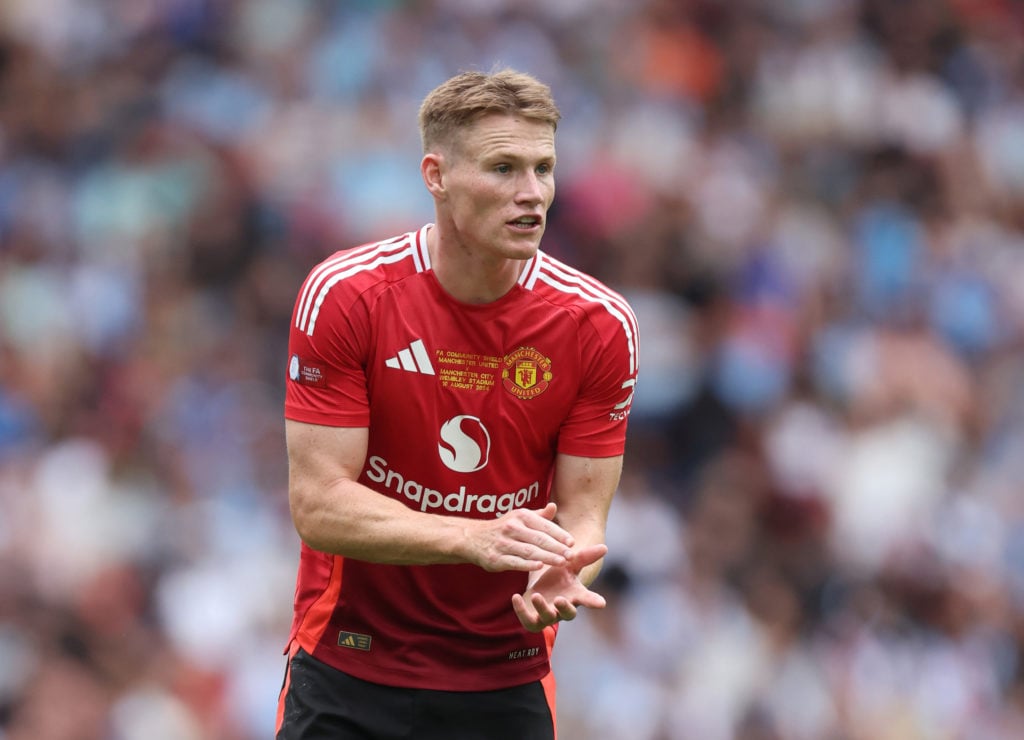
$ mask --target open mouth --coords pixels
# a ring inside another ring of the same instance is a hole
[[[516,229],[527,231],[535,229],[541,224],[541,220],[539,216],[523,216],[508,222],[508,225]]]

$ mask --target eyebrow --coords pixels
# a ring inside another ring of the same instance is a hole
[[[518,163],[525,163],[533,161],[540,162],[548,162],[552,163],[557,159],[554,150],[549,154],[534,158],[529,156],[506,149],[499,148],[491,152],[484,153],[482,157],[485,161],[508,161]]]

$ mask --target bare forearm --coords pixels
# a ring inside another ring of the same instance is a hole
[[[600,572],[604,561],[603,557],[594,563],[581,570],[579,577],[580,580],[584,585],[589,586],[595,581]]]
[[[594,545],[604,544],[605,536],[604,528],[598,524],[593,522],[578,525],[566,524],[560,521],[563,525],[573,536],[577,544],[577,549]],[[600,572],[604,561],[603,557],[581,569],[579,576],[580,581],[585,585],[589,586],[597,577]]]
[[[558,507],[551,503],[542,510],[516,509],[495,519],[481,520],[424,513],[409,508],[346,477],[317,489],[292,489],[292,517],[302,539],[313,549],[371,562],[401,565],[470,563],[490,571],[516,570],[533,571],[548,565],[564,565],[574,544],[572,536],[554,522]]]
[[[289,457],[289,503],[295,527],[305,543],[320,551],[373,562],[401,565],[471,563],[490,571],[516,570],[533,571],[548,565],[564,565],[574,544],[572,536],[554,522],[558,507],[549,503],[543,510],[517,509],[493,519],[482,520],[431,514],[408,508],[404,503],[360,484],[357,479],[366,459],[367,428],[334,428],[289,421],[286,426]]]
[[[555,496],[559,503],[558,523],[573,535],[577,550],[604,544],[609,507],[621,474],[622,458],[583,458],[563,455],[558,458],[555,482]],[[589,585],[597,578],[603,563],[603,557],[586,565],[579,573],[579,580],[585,585]]]
[[[310,547],[325,552],[373,562],[405,565],[467,562],[471,558],[465,547],[467,537],[465,520],[415,511],[352,480],[341,480],[320,491],[293,491],[292,515],[299,534]]]

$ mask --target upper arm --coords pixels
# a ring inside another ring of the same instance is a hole
[[[358,479],[366,458],[368,431],[366,427],[333,427],[286,420],[286,440],[289,470],[289,502],[293,518],[299,527],[303,517],[316,510],[320,497],[341,481]]]
[[[552,499],[558,506],[558,522],[573,534],[579,544],[585,545],[603,543],[609,509],[621,475],[623,460],[621,455],[609,457],[584,457],[565,454],[558,454],[556,461],[552,493]]]

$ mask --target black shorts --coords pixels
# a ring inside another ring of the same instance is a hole
[[[476,692],[463,692],[391,687],[361,680],[325,664],[300,649],[290,659],[280,699],[276,740],[555,740],[553,712],[540,681],[505,689]]]

